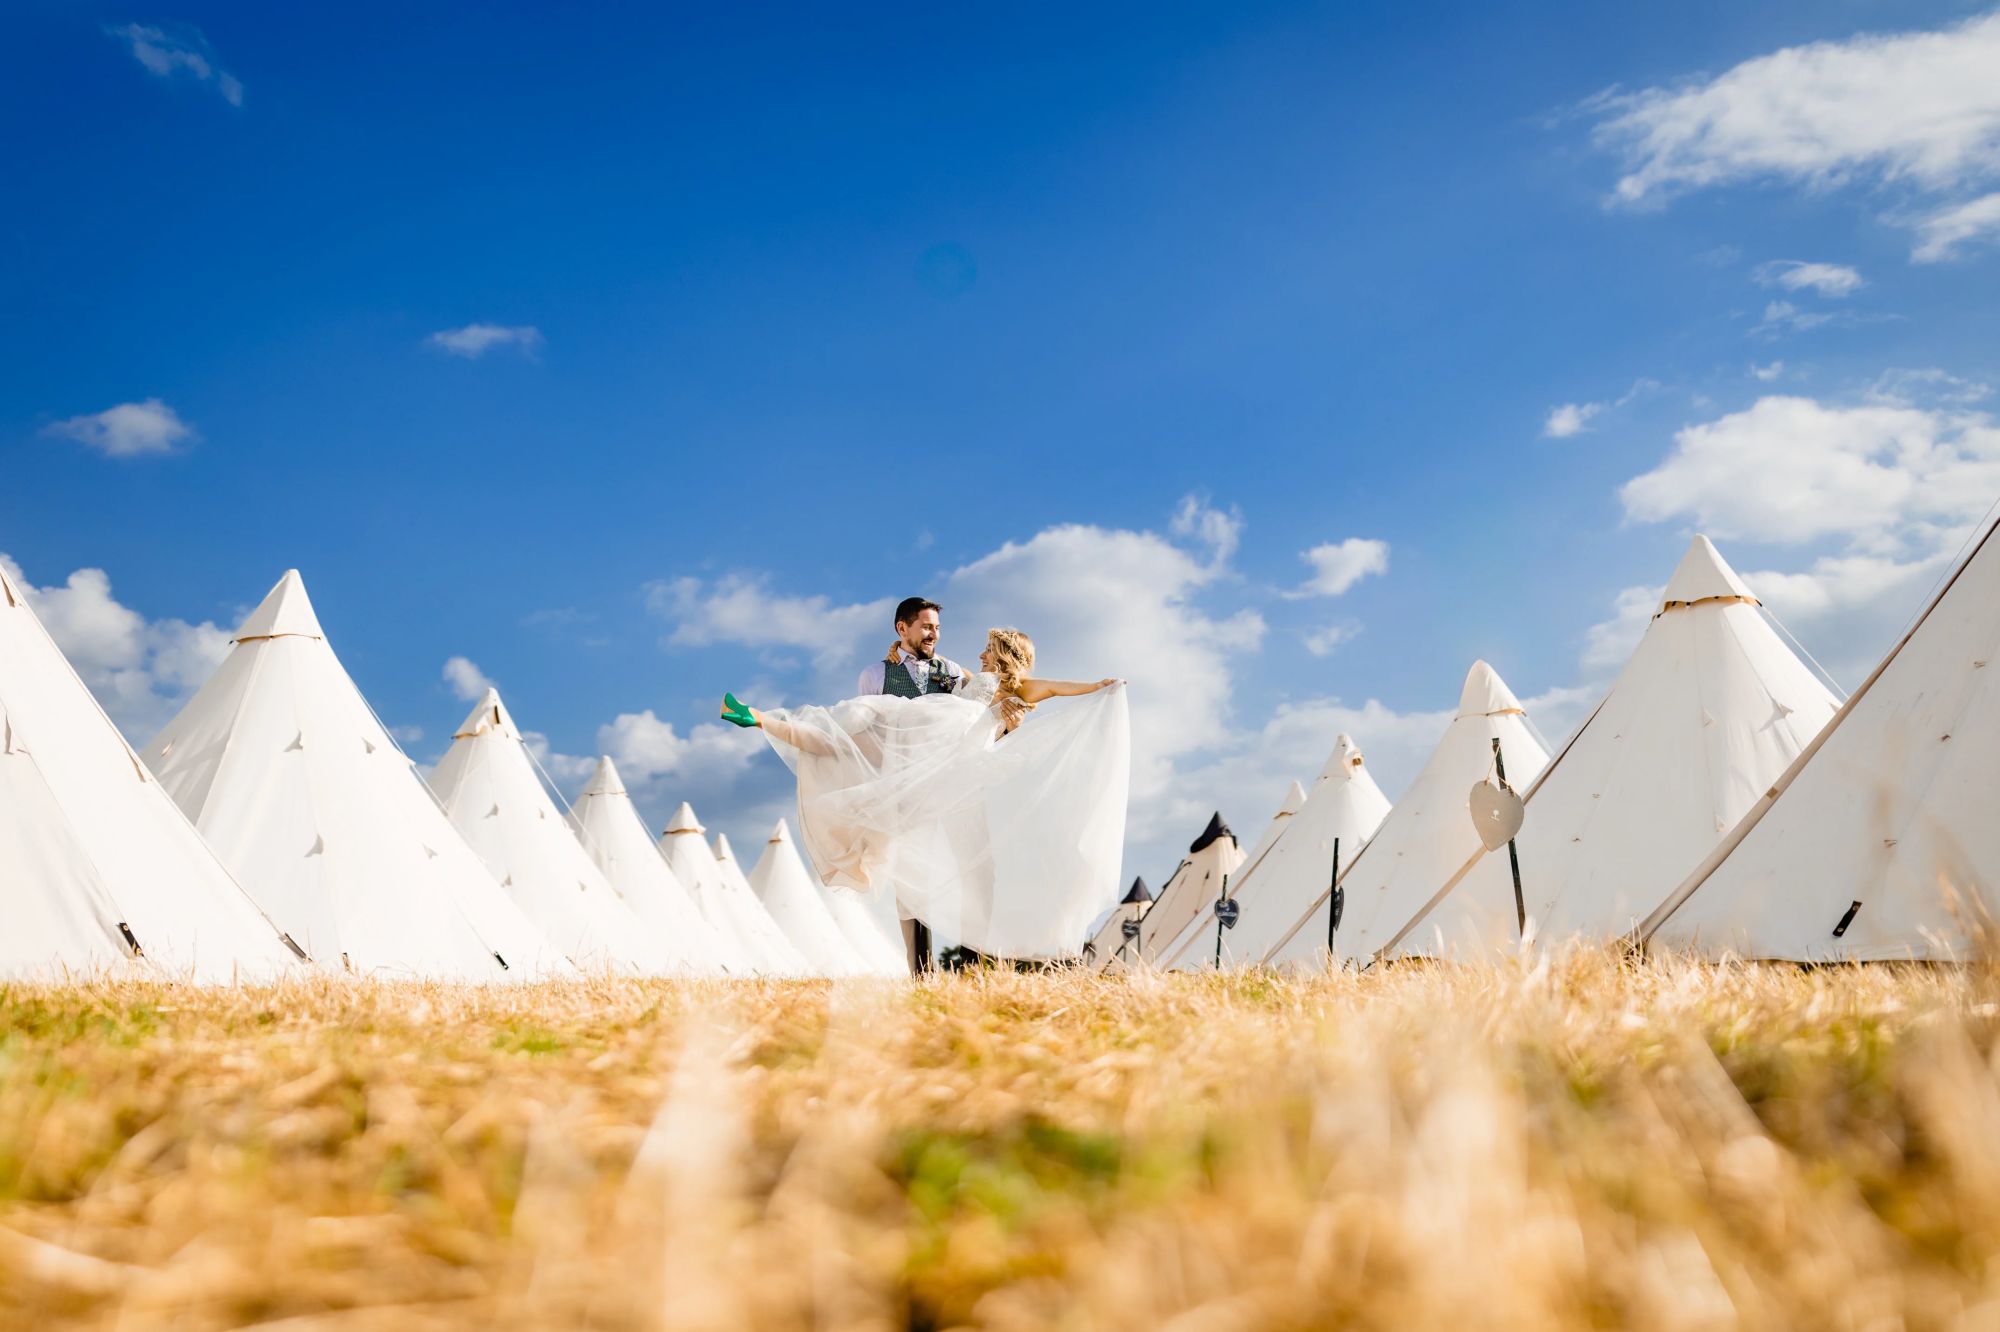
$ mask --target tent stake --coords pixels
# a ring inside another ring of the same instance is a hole
[[[1517,936],[1525,935],[1526,912],[1515,841],[1511,836],[1508,841],[1509,860],[1517,915]],[[1500,739],[1496,736],[1491,740],[1497,778],[1502,787],[1507,788]]]

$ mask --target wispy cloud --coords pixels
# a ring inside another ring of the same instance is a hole
[[[209,44],[198,30],[188,27],[165,28],[130,23],[118,26],[106,26],[105,33],[125,43],[136,60],[152,74],[166,79],[182,73],[199,82],[212,84],[225,101],[234,106],[242,106],[244,88],[240,80],[220,67]]]
[[[1918,223],[1919,244],[1912,254],[1913,261],[1923,263],[1937,262],[1957,258],[1968,246],[2000,240],[2000,192],[1994,192],[1935,212]]]
[[[1767,302],[1760,321],[1749,330],[1752,336],[1773,337],[1782,332],[1805,332],[1837,321],[1846,322],[1845,313],[1806,310],[1789,301]]]
[[[2000,196],[1967,197],[2000,175],[2000,11],[1934,31],[1870,34],[1785,48],[1741,63],[1719,75],[1669,86],[1601,93],[1582,107],[1596,119],[1595,140],[1625,162],[1609,202],[1624,206],[1655,206],[1679,194],[1735,183],[1782,181],[1821,191],[1851,185],[1895,186],[1931,202],[1897,220],[1914,227],[1921,238],[1912,258],[1930,262],[1955,256],[1964,243],[2000,228]]]
[[[172,453],[180,445],[197,438],[196,432],[172,408],[156,397],[141,402],[120,404],[100,412],[72,417],[44,426],[43,434],[74,440],[109,457],[122,458]]]
[[[1753,275],[1758,283],[1794,292],[1810,290],[1823,297],[1844,298],[1866,284],[1858,269],[1846,265],[1790,260],[1776,260],[1759,265]]]
[[[1784,372],[1785,364],[1782,360],[1775,360],[1768,365],[1758,365],[1753,363],[1750,368],[1750,374],[1756,379],[1762,382],[1769,382],[1778,378]]]
[[[1322,657],[1330,655],[1339,647],[1351,641],[1361,633],[1362,626],[1352,621],[1328,626],[1320,630],[1307,633],[1303,638],[1304,646],[1312,655]]]
[[[468,359],[478,359],[493,349],[512,347],[531,359],[535,357],[545,342],[539,329],[531,325],[505,326],[488,323],[472,323],[459,328],[434,332],[425,339],[426,345],[450,355]]]
[[[1608,401],[1561,404],[1551,409],[1545,421],[1542,433],[1547,438],[1568,438],[1587,431],[1594,420],[1606,412],[1621,409],[1640,397],[1658,390],[1661,386],[1658,381],[1642,377],[1634,382],[1628,390],[1616,399]]]

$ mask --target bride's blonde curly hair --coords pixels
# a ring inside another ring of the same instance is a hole
[[[1023,631],[1009,627],[989,628],[988,644],[994,655],[996,676],[1003,691],[1012,694],[1017,694],[1021,683],[1033,669],[1035,658],[1034,642]]]

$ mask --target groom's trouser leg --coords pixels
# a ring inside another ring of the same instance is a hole
[[[932,969],[934,964],[930,931],[924,922],[911,918],[905,918],[901,922],[906,948],[906,955],[912,975],[919,975]]]

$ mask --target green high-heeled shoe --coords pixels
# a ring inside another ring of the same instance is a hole
[[[720,715],[723,720],[744,728],[755,728],[759,724],[748,707],[735,698],[732,693],[724,693],[723,708]]]

